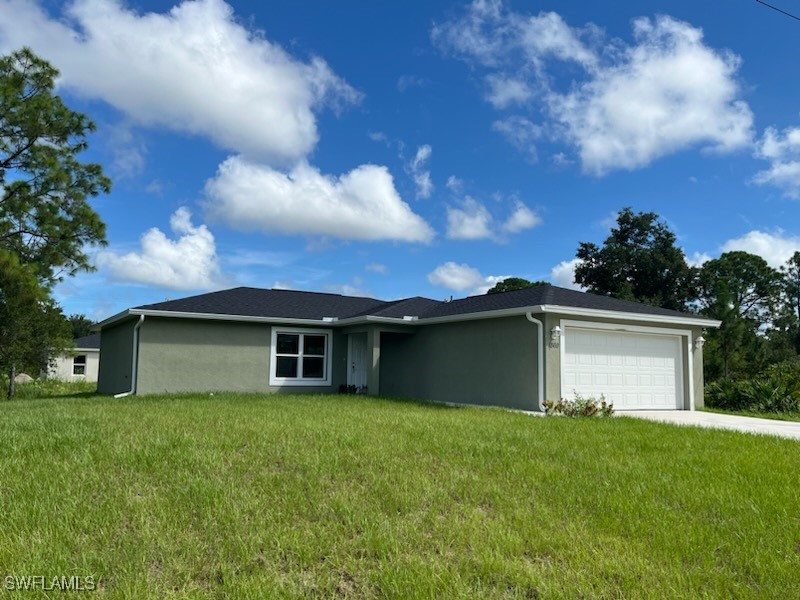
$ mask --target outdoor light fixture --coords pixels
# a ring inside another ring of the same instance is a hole
[[[703,346],[706,340],[705,339],[702,335],[701,335],[696,338],[695,343],[695,349],[700,350]]]
[[[551,347],[558,347],[561,335],[561,328],[557,325],[551,329]]]

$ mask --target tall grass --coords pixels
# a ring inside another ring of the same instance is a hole
[[[106,598],[210,597],[251,598],[479,598],[785,598],[800,597],[800,445],[792,441],[709,430],[676,427],[624,418],[596,420],[544,419],[492,409],[454,408],[357,396],[257,396],[220,394],[114,399],[104,397],[21,400],[0,405],[0,572],[12,575],[93,575]]]

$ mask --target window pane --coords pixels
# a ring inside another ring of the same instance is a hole
[[[298,358],[294,357],[276,357],[276,377],[281,378],[297,378],[298,364]]]
[[[324,356],[325,350],[325,335],[304,335],[304,355]]]
[[[303,361],[303,378],[320,379],[324,379],[324,358],[320,357],[310,357],[306,356]]]
[[[86,355],[79,355],[74,357],[73,362],[76,365],[85,365],[87,360],[87,359]]]
[[[295,334],[277,334],[277,343],[276,354],[292,354],[296,355],[299,354],[299,335]]]
[[[79,365],[75,364],[73,368],[73,374],[76,375],[85,375],[85,365]]]

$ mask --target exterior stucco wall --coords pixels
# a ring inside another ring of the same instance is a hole
[[[332,337],[332,380],[330,386],[269,386],[271,329],[270,324],[171,318],[146,318],[140,329],[137,390],[138,394],[229,391],[277,393],[330,393],[336,391],[344,379],[346,364],[346,338],[334,331]]]
[[[129,391],[131,387],[132,355],[133,349],[133,334],[136,321],[132,319],[103,329],[102,333],[98,379],[98,392],[102,394],[115,394]]]
[[[48,371],[48,378],[57,379],[65,381],[80,381],[95,382],[98,380],[100,356],[99,350],[76,350],[72,353],[58,355],[54,360]],[[86,355],[86,366],[84,375],[74,375],[73,371],[74,357],[78,355]]]
[[[380,394],[416,398],[441,402],[497,406],[528,410],[537,410],[538,399],[537,366],[537,328],[523,316],[505,318],[476,320],[417,327],[412,334],[382,332],[380,336]]]
[[[548,313],[543,320],[545,324],[545,398],[549,400],[555,400],[561,397],[561,360],[560,347],[550,344],[550,332],[554,326],[560,325],[562,319],[573,321],[582,321],[588,324],[594,323],[613,324],[622,326],[641,327],[651,327],[667,330],[683,331],[690,330],[692,351],[689,351],[689,342],[683,337],[681,342],[684,382],[683,396],[684,400],[684,409],[689,409],[689,387],[693,386],[695,401],[695,408],[700,408],[704,406],[704,399],[703,390],[704,384],[703,373],[702,350],[694,349],[694,341],[702,332],[702,328],[683,325],[672,325],[639,321],[629,321],[604,318],[586,318]],[[689,376],[689,364],[691,360],[693,370],[692,377]]]

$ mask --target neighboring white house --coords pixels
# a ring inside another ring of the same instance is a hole
[[[49,370],[48,377],[68,381],[83,381],[94,382],[98,380],[100,350],[100,333],[90,335],[74,340],[75,347],[73,351],[57,356]]]

